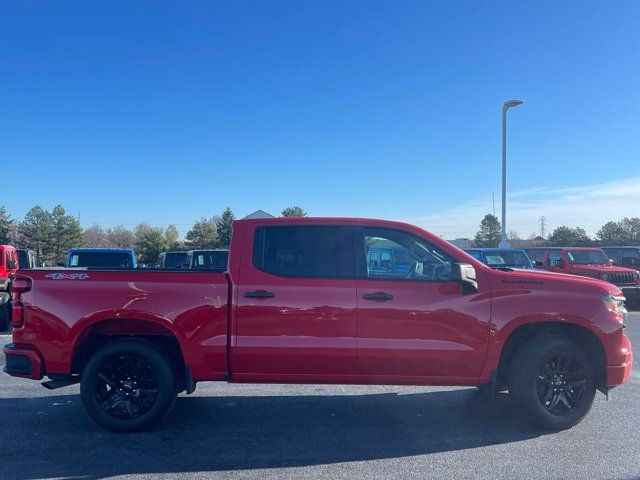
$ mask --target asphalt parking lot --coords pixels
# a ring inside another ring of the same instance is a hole
[[[65,478],[82,479],[121,478],[188,479],[192,478],[291,479],[453,478],[520,479],[640,479],[640,373],[637,363],[629,383],[613,391],[611,402],[599,394],[588,419],[569,431],[549,434],[531,427],[506,397],[487,399],[470,388],[375,387],[362,386],[305,386],[200,384],[195,394],[179,397],[173,411],[155,431],[139,434],[112,434],[95,425],[83,411],[76,386],[49,392],[36,382],[0,375],[0,477],[13,480]],[[640,313],[629,314],[627,331],[634,345],[640,345]],[[10,337],[0,337],[0,344],[8,343]]]

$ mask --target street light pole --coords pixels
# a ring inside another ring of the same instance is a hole
[[[506,127],[507,113],[508,109],[516,107],[525,102],[522,100],[511,100],[503,103],[502,116],[502,224],[501,239],[499,243],[499,248],[510,248],[510,244],[507,239],[506,234]]]

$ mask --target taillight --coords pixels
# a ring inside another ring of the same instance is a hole
[[[24,326],[25,312],[24,304],[20,300],[20,295],[30,290],[32,286],[32,282],[30,278],[20,277],[18,276],[11,281],[12,298],[12,323],[14,328],[18,328]]]
[[[32,285],[31,279],[22,277],[17,277],[12,280],[12,290],[15,294],[15,298],[19,298],[20,294],[30,290]]]
[[[18,300],[12,302],[12,323],[14,328],[18,328],[24,326],[24,319],[25,315],[24,310],[24,306],[22,302]]]

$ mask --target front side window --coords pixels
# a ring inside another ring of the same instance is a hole
[[[421,238],[407,232],[389,229],[371,227],[362,229],[362,235],[360,239],[364,253],[364,257],[360,263],[365,268],[361,267],[360,276],[373,279],[399,279],[433,281],[445,281],[450,279],[453,261],[449,256]],[[380,262],[372,262],[371,259],[380,252]]]
[[[349,278],[353,278],[354,274],[353,259],[353,246],[350,227],[337,226],[317,226],[269,226],[256,228],[254,239],[253,264],[259,270],[276,275],[288,277]]]

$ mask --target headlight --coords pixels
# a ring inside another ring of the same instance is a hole
[[[605,295],[601,298],[606,309],[615,314],[616,314],[616,317],[620,323],[624,323],[624,317],[627,311],[625,307],[625,297],[609,295]]]
[[[610,277],[609,274],[605,273],[601,275],[601,279],[605,281],[608,281]]]

